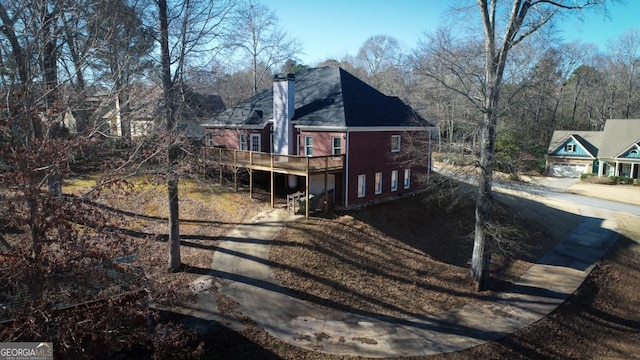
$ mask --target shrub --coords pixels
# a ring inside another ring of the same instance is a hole
[[[597,176],[594,174],[582,174],[580,177],[581,181],[587,183],[596,184],[613,185],[617,183],[611,177],[601,176]]]
[[[608,178],[610,178],[613,184],[622,184],[629,185],[633,184],[634,180],[632,178],[623,176],[611,176]]]
[[[580,175],[580,180],[586,182],[593,182],[593,179],[591,178],[595,177],[595,174],[591,173],[584,173]]]

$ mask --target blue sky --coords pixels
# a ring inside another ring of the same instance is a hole
[[[311,65],[330,58],[341,60],[346,54],[355,56],[358,50],[368,37],[375,35],[388,35],[397,39],[406,51],[414,48],[424,32],[431,32],[447,21],[449,4],[459,4],[459,1],[431,0],[310,0],[303,1],[280,0],[263,0],[259,1],[275,11],[284,30],[296,38],[302,43],[305,54],[301,55],[302,64]],[[574,16],[568,17],[560,25],[565,41],[577,40],[598,45],[604,50],[608,40],[619,36],[628,29],[640,30],[640,0],[627,0],[626,3],[615,3],[608,6],[607,10],[608,18],[601,12],[585,12],[580,21]]]

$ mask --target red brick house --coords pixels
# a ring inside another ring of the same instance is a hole
[[[385,95],[339,67],[323,67],[303,70],[295,75],[275,76],[273,88],[247,99],[233,109],[229,109],[205,124],[206,144],[211,147],[251,152],[253,170],[271,171],[273,181],[286,181],[292,192],[309,190],[315,196],[329,196],[328,201],[342,207],[352,207],[387,197],[398,196],[418,190],[430,171],[430,153],[431,131],[436,128],[398,98]],[[302,159],[307,161],[305,182],[299,181],[301,176],[279,169]],[[419,147],[424,158],[416,162],[408,162],[410,147]],[[266,153],[271,155],[271,168],[259,165],[256,159]]]

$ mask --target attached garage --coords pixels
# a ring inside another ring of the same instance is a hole
[[[549,170],[549,174],[554,177],[580,177],[580,175],[589,172],[588,166],[584,164],[573,164],[559,163],[557,164],[551,164]]]

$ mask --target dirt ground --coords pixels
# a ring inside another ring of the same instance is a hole
[[[332,218],[320,218],[294,223],[285,230],[276,241],[271,256],[277,276],[288,286],[306,291],[333,300],[328,306],[352,306],[387,314],[403,314],[455,307],[467,302],[486,301],[485,294],[470,293],[470,284],[465,277],[470,250],[469,223],[474,218],[464,211],[425,210],[423,203],[411,198],[412,206],[406,203],[401,201],[376,205],[357,212],[338,214]],[[640,359],[640,300],[636,291],[640,274],[640,218],[620,214],[617,219],[622,234],[619,240],[578,291],[548,317],[506,338],[460,352],[431,356],[426,359]],[[241,333],[224,333],[208,342],[214,358],[245,358],[249,356],[277,359],[339,359],[343,358],[299,349],[273,338],[263,330],[251,325]],[[513,208],[506,207],[502,213],[526,213],[527,218],[545,223],[549,231],[529,234],[525,239],[529,244],[547,236],[559,239],[581,221],[570,205],[551,206],[503,195],[502,200]],[[537,253],[533,252],[530,258],[522,255],[508,261],[504,258],[493,270],[503,269],[496,283],[504,285],[523,270]],[[540,245],[540,251],[552,245],[551,241]],[[590,188],[602,196],[602,189]],[[581,186],[581,191],[587,191],[589,186]]]
[[[518,276],[538,257],[580,221],[570,208],[560,208],[504,194],[499,197],[505,204],[497,210],[502,225],[518,229],[519,243],[529,244],[522,248],[504,247],[493,256],[494,286],[490,292],[475,294],[466,275],[471,252],[473,211],[471,205],[462,203],[450,208],[447,203],[426,205],[419,196],[380,204],[363,209],[292,223],[276,239],[270,255],[276,274],[285,285],[327,298],[326,306],[359,308],[386,314],[400,315],[453,308],[465,303],[487,301],[493,291],[498,291]],[[636,359],[640,353],[640,302],[636,291],[640,277],[640,218],[620,214],[617,219],[622,233],[621,238],[574,296],[548,317],[504,339],[456,353],[432,356],[428,359]],[[184,217],[183,260],[188,266],[187,272],[172,274],[166,272],[164,254],[166,243],[158,241],[166,230],[164,225],[165,211],[156,189],[140,188],[135,199],[135,214],[124,213],[141,262],[152,281],[152,297],[169,302],[188,299],[188,284],[196,277],[208,271],[217,245],[232,226],[263,209],[264,204],[248,199],[246,193],[230,193],[208,186],[190,185],[182,189],[181,206]],[[249,321],[241,333],[223,329],[204,338],[206,359],[346,359],[301,349],[279,341]],[[129,198],[104,199],[115,208],[132,209]],[[532,227],[525,217],[539,223]],[[603,190],[592,188],[602,195]]]
[[[448,204],[435,202],[427,193],[378,204],[358,210],[338,213],[326,218],[301,219],[288,225],[276,239],[270,250],[270,258],[276,278],[284,285],[317,299],[323,299],[326,306],[334,308],[351,309],[393,316],[430,313],[453,309],[469,303],[491,302],[494,294],[508,286],[530,267],[533,261],[548,251],[556,242],[532,223],[527,223],[504,206],[496,207],[495,214],[499,225],[509,229],[503,236],[510,238],[493,251],[491,267],[493,278],[490,291],[476,293],[468,275],[473,243],[473,205],[468,202],[461,202],[452,207]]]

